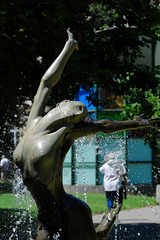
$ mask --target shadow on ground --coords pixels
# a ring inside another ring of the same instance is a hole
[[[23,240],[21,239],[28,240],[35,239],[36,233],[37,219],[31,216],[32,215],[25,211],[27,210],[11,209],[0,209],[0,239],[3,240]],[[121,224],[115,225],[111,231],[109,236],[107,240],[126,240],[124,239],[131,240],[159,240],[160,238],[160,226],[159,224],[151,223],[142,223],[138,224]]]
[[[0,193],[12,193],[13,187],[13,186],[12,182],[6,181],[8,182],[1,182],[0,185]]]
[[[140,223],[136,224],[120,224],[117,226],[115,225],[111,231],[109,236],[107,240],[116,240],[114,239],[121,240],[126,240],[124,239],[131,240],[159,240],[160,238],[160,226],[159,224],[151,223]]]
[[[14,209],[16,210],[10,209],[0,209],[0,239],[3,240],[23,240],[21,239],[28,240],[35,239],[36,233],[37,219],[32,217],[24,210]]]

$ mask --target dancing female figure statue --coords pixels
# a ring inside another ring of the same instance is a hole
[[[16,164],[20,169],[22,173],[24,183],[32,194],[37,204],[38,224],[36,240],[53,239],[55,235],[61,240],[94,240],[99,239],[98,232],[94,227],[90,209],[84,202],[66,193],[63,188],[62,177],[63,162],[67,153],[75,139],[91,134],[102,132],[107,134],[130,129],[145,127],[149,127],[156,121],[153,119],[149,120],[145,120],[140,117],[135,117],[134,120],[124,121],[101,120],[96,122],[85,122],[84,120],[87,116],[87,110],[85,105],[78,101],[64,101],[50,111],[45,115],[44,111],[52,88],[59,80],[67,61],[73,52],[78,49],[78,45],[71,32],[67,29],[68,35],[68,39],[61,53],[45,73],[42,78],[29,115],[26,132],[14,152],[14,160]]]

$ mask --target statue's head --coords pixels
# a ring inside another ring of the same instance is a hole
[[[83,121],[84,121],[84,120],[87,116],[88,115],[86,106],[81,102],[77,101],[73,101],[65,100],[66,101],[62,101],[58,106],[63,113],[64,113],[67,118],[68,123],[69,122],[76,123]]]

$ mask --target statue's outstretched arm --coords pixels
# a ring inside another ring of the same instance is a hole
[[[100,132],[107,133],[105,134],[110,134],[112,133],[126,130],[131,129],[143,128],[148,127],[154,127],[155,124],[160,122],[160,120],[159,118],[155,118],[147,120],[142,118],[140,117],[142,116],[136,116],[133,120],[121,121],[105,120],[100,120],[96,122],[84,122],[74,125],[76,126],[72,129],[72,133],[71,133],[74,139],[85,136],[89,134],[94,134]]]
[[[29,127],[36,122],[39,118],[39,117],[43,116],[46,105],[48,101],[51,90],[51,89],[59,80],[66,64],[68,60],[72,53],[75,49],[78,50],[78,45],[76,41],[74,40],[73,35],[70,31],[69,29],[67,30],[68,36],[68,40],[65,45],[62,51],[42,77],[36,96],[35,96],[33,105],[29,116],[28,123],[27,127]]]

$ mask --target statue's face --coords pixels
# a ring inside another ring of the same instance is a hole
[[[76,123],[81,121],[85,121],[84,120],[87,116],[88,115],[86,106],[81,102],[77,101],[64,101],[60,103],[59,106],[61,110],[66,116],[68,118],[68,122]]]

